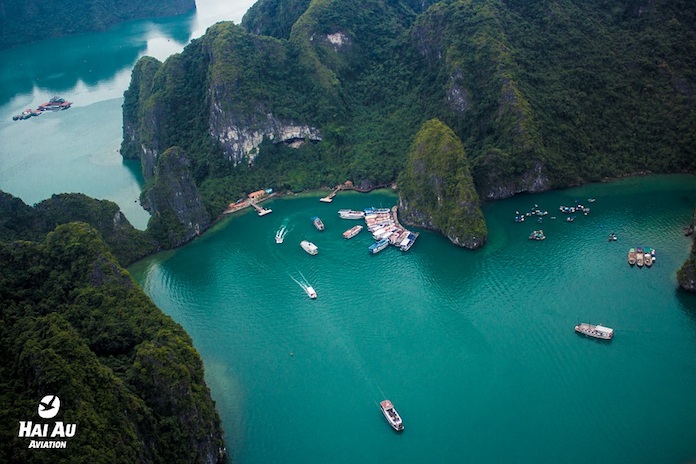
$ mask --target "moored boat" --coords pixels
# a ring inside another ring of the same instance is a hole
[[[630,248],[628,254],[628,263],[632,266],[636,264],[637,259],[636,252],[635,248]]]
[[[600,324],[594,325],[587,323],[581,323],[575,326],[575,331],[579,333],[590,337],[607,340],[612,340],[614,331],[613,329],[603,326]]]
[[[642,267],[644,263],[644,253],[642,248],[638,247],[637,249],[636,247],[636,263],[638,267]]]
[[[380,407],[384,416],[387,420],[391,427],[396,431],[403,431],[404,429],[403,421],[390,400],[384,400],[380,402]]]
[[[371,254],[375,254],[381,251],[386,248],[389,244],[389,240],[387,239],[383,239],[376,242],[369,246],[368,250]]]
[[[350,210],[346,209],[343,209],[338,211],[340,218],[345,219],[363,219],[365,216],[365,212],[361,211]]]
[[[317,294],[315,290],[314,290],[312,286],[307,286],[305,289],[306,292],[310,299],[315,299],[317,298]]]
[[[529,237],[530,240],[545,240],[545,236],[543,232],[543,230],[536,230],[532,232]]]
[[[652,266],[652,265],[654,261],[654,257],[652,253],[652,249],[650,248],[645,248],[643,253],[645,266],[649,267]]]
[[[319,231],[323,231],[325,228],[324,224],[319,217],[315,216],[311,218],[313,219],[312,220],[314,225]]]
[[[304,240],[303,239],[300,244],[303,249],[309,254],[312,255],[316,255],[318,252],[318,247],[314,244],[311,242]]]
[[[38,110],[41,111],[51,111],[64,110],[70,108],[73,102],[69,102],[62,98],[57,96],[53,96],[49,101],[39,105]]]
[[[363,225],[356,225],[342,234],[345,239],[349,239],[354,237],[363,229]]]

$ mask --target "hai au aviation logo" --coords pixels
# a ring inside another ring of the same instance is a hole
[[[70,438],[74,436],[76,431],[76,424],[65,424],[61,421],[57,421],[53,423],[34,423],[31,421],[19,421],[19,438],[32,438],[27,448],[67,448],[67,442],[64,438]],[[46,395],[40,400],[37,411],[39,416],[43,419],[52,419],[59,413],[61,405],[59,397],[52,395]]]

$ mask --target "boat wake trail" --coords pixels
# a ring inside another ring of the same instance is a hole
[[[308,282],[304,278],[304,276],[303,275],[304,282],[300,281],[296,279],[291,275],[290,274],[290,278],[302,288],[302,289],[306,291],[306,290],[309,286]]]

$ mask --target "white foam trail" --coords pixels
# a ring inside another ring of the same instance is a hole
[[[301,282],[294,278],[295,277],[290,276],[292,280],[298,284],[302,289],[306,291],[308,284]]]

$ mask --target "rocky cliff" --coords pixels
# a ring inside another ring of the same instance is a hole
[[[517,0],[380,1],[290,1],[262,0],[249,12],[243,27],[219,22],[179,54],[160,64],[145,61],[137,67],[124,106],[124,156],[141,156],[146,177],[153,175],[157,157],[172,145],[182,147],[190,156],[194,180],[209,211],[216,213],[232,200],[261,187],[298,190],[336,184],[350,179],[357,185],[377,185],[395,181],[406,165],[406,155],[423,122],[437,117],[462,141],[479,196],[488,200],[570,186],[641,171],[670,172],[696,171],[696,140],[692,136],[696,116],[696,3],[685,0],[637,0],[613,8],[605,0],[533,2]]]
[[[409,153],[406,167],[399,178],[399,211],[401,219],[408,224],[441,232],[454,244],[474,250],[484,245],[487,239],[487,229],[473,180],[468,167],[468,161],[462,143],[449,127],[438,120],[434,119],[424,123],[417,135]]]
[[[165,248],[172,248],[187,242],[207,229],[211,223],[211,218],[202,203],[196,186],[192,176],[190,159],[184,151],[177,147],[172,147],[164,152],[158,159],[154,177],[146,187],[141,196],[141,202],[144,208],[150,212],[152,216],[148,224],[148,232]]]
[[[677,273],[677,278],[679,287],[690,292],[696,292],[696,235],[694,231],[696,228],[696,211],[695,209],[691,224],[686,229],[687,233],[693,236],[693,241],[690,255],[689,256]]]

